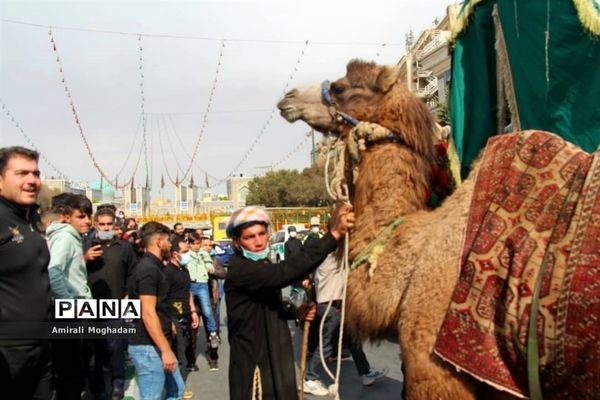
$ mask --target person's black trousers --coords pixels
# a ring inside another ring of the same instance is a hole
[[[22,400],[49,400],[52,398],[51,373],[51,353],[49,341],[43,341],[38,344],[29,345],[7,346],[0,346],[0,386],[1,390],[7,399]]]
[[[89,350],[85,348],[86,342],[82,339],[56,339],[52,341],[52,368],[55,380],[54,384],[56,392],[56,400],[81,400],[81,394],[85,388],[85,382],[88,369],[85,364],[86,354]]]

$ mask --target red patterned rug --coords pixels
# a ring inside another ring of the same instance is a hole
[[[538,276],[542,270],[537,323],[541,381],[544,399],[599,399],[600,393],[600,155],[593,156],[553,134],[536,130],[491,137],[484,152],[480,172],[477,176],[461,258],[461,274],[435,347],[435,352],[447,361],[484,382],[522,397],[528,396],[527,349],[528,326],[533,293]]]

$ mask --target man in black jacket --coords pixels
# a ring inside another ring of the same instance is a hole
[[[226,232],[232,239],[236,253],[230,260],[225,286],[230,348],[229,383],[231,400],[261,399],[295,400],[298,396],[291,338],[281,299],[281,289],[311,272],[337,247],[337,242],[354,224],[354,215],[348,206],[342,206],[334,212],[331,232],[309,246],[305,246],[297,253],[279,264],[271,264],[268,258],[268,228],[270,221],[266,211],[260,207],[249,206],[234,212],[230,218]],[[315,308],[311,308],[306,319],[314,318]]]
[[[18,323],[45,322],[49,321],[50,293],[48,274],[49,253],[46,243],[39,230],[41,225],[36,204],[41,184],[37,152],[21,147],[0,148],[0,325],[8,328],[15,327]],[[0,327],[0,385],[6,398],[15,399],[48,399],[52,397],[51,387],[50,354],[48,340],[17,338],[4,335]]]
[[[91,249],[85,254],[88,258],[86,265],[88,276],[88,283],[94,299],[124,299],[127,295],[127,286],[137,263],[137,257],[131,244],[115,237],[114,225],[116,216],[113,210],[108,207],[100,207],[94,217],[94,231],[85,242],[85,248]],[[105,360],[110,360],[112,376],[112,384],[111,399],[119,400],[124,396],[125,373],[125,355],[127,348],[127,338],[121,338],[93,339],[95,364],[90,379],[90,387],[97,400],[107,398],[103,371]],[[122,320],[116,320],[108,322],[117,326],[123,324]]]
[[[289,259],[291,255],[299,251],[302,246],[302,242],[297,236],[297,232],[296,227],[292,225],[288,227],[288,232],[289,236],[288,240],[284,243],[284,259]]]

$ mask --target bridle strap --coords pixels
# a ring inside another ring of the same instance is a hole
[[[330,90],[330,83],[327,79],[321,83],[321,89],[322,99],[325,105],[329,107],[333,107],[334,111],[331,115],[335,120],[339,122],[343,122],[349,125],[356,126],[360,121],[353,117],[343,112],[339,111],[336,103],[332,100]]]

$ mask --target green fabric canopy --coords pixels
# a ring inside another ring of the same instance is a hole
[[[582,25],[582,4],[588,2],[586,12],[587,22],[600,23],[597,0],[578,0],[574,1],[556,0],[537,1],[525,0],[502,1],[494,0],[466,1],[461,11],[460,32],[457,32],[452,61],[451,104],[452,133],[461,163],[461,174],[466,177],[472,163],[486,143],[489,137],[498,133],[498,78],[497,51],[495,46],[497,31],[492,13],[496,5],[505,42],[521,129],[538,129],[552,132],[592,153],[600,143],[600,35]]]

